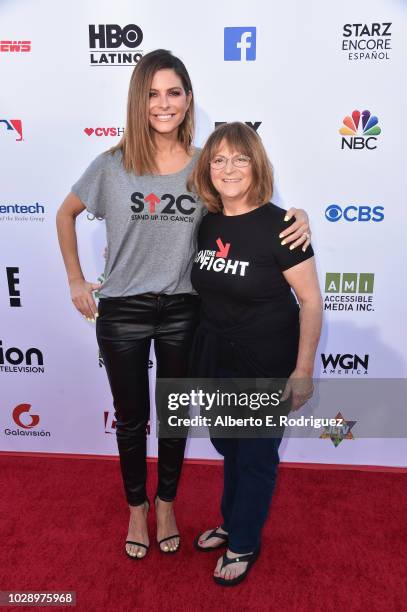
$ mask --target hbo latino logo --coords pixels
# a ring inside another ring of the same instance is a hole
[[[90,65],[94,66],[115,65],[136,65],[142,56],[142,51],[138,48],[141,44],[143,40],[143,33],[141,29],[138,25],[132,24],[128,25],[123,28],[116,24],[96,25],[91,24],[89,30]]]
[[[370,110],[365,110],[361,113],[359,110],[354,110],[351,116],[346,116],[343,121],[343,125],[338,132],[342,135],[341,144],[341,149],[365,149],[372,150],[377,148],[377,136],[381,134],[381,129],[378,125],[378,117],[371,115]]]

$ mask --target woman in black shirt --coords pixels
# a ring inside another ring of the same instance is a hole
[[[278,237],[285,225],[285,211],[269,202],[272,194],[272,170],[260,139],[255,132],[242,123],[221,125],[209,138],[190,180],[209,210],[200,227],[198,239],[198,253],[192,269],[192,283],[202,299],[201,322],[196,333],[192,358],[193,374],[200,377],[289,378],[282,399],[290,397],[292,410],[298,409],[312,394],[312,374],[321,325],[322,307],[312,248],[305,252],[285,248]],[[214,573],[215,582],[224,585],[233,585],[242,581],[259,554],[261,530],[266,519],[276,479],[280,438],[213,439],[212,443],[224,457],[224,488],[221,508],[224,520],[222,526],[199,535],[195,542],[198,550],[205,551],[228,545],[227,553],[219,560]],[[295,291],[300,308],[291,289]]]

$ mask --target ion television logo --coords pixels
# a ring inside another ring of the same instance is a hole
[[[7,436],[21,436],[44,437],[50,437],[51,433],[43,429],[39,429],[38,426],[40,422],[40,418],[38,414],[31,414],[30,411],[32,407],[31,404],[23,403],[15,407],[12,412],[12,418],[18,429],[5,428],[4,433]]]
[[[1,119],[0,124],[4,125],[6,130],[6,134],[11,133],[11,134],[17,142],[22,141],[23,139],[22,121],[19,119]]]
[[[352,61],[359,60],[386,60],[390,59],[391,41],[392,34],[390,30],[392,25],[391,21],[390,22],[376,23],[367,24],[361,23],[345,24],[343,27],[342,50],[346,52],[348,60]]]
[[[224,27],[224,61],[256,61],[256,27]]]
[[[135,24],[130,24],[123,27],[116,24],[95,25],[90,24],[89,31],[90,65],[95,66],[103,66],[108,65],[113,66],[132,65],[136,65],[141,58],[143,52],[138,48],[141,44],[143,40],[143,33],[140,27]]]
[[[381,129],[378,124],[378,117],[371,115],[369,110],[360,111],[354,110],[351,116],[346,116],[343,121],[343,125],[338,132],[342,135],[341,144],[341,149],[347,148],[352,149],[367,149],[372,150],[377,148],[377,136],[381,133]]]
[[[9,373],[45,373],[43,352],[37,348],[32,347],[25,351],[22,350],[16,347],[4,348],[1,339],[0,342],[0,372]]]
[[[373,207],[365,205],[350,205],[343,207],[336,204],[330,204],[325,210],[325,217],[327,221],[334,222],[341,220],[351,222],[366,222],[370,221],[377,222],[381,222],[384,218],[384,206],[378,205]]]
[[[325,282],[325,287],[324,310],[337,311],[374,311],[373,299],[374,283],[374,273],[326,273]]]

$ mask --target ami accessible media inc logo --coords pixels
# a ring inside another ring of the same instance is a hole
[[[116,24],[110,24],[100,25],[90,24],[89,31],[90,66],[135,66],[142,57],[143,51],[137,48],[141,45],[143,39],[143,33],[140,27],[135,24],[130,24],[123,27]]]
[[[372,273],[331,273],[326,273],[325,282],[325,287],[324,310],[337,311],[374,311],[373,296],[375,275]]]
[[[378,125],[378,118],[372,115],[368,109],[361,112],[358,110],[354,110],[351,116],[346,116],[343,121],[343,125],[338,131],[342,135],[341,144],[341,149],[349,148],[350,149],[367,149],[372,150],[377,148],[377,136],[381,133],[381,129]]]
[[[366,222],[370,221],[375,222],[381,222],[384,218],[384,207],[379,205],[373,207],[365,205],[354,205],[340,206],[336,204],[329,204],[325,210],[325,217],[328,222],[336,222],[341,220],[349,222]]]
[[[256,61],[256,27],[224,27],[224,61]]]
[[[390,30],[392,22],[384,22],[382,23],[372,23],[368,24],[360,23],[346,24],[343,26],[342,45],[342,49],[347,55],[348,61],[367,60],[386,60],[390,59],[391,41],[392,34]]]
[[[0,125],[5,126],[6,134],[11,132],[10,135],[15,136],[15,141],[19,142],[23,140],[23,136],[22,121],[19,119],[0,119]],[[1,130],[2,132],[5,130]]]
[[[31,414],[30,411],[32,407],[31,404],[23,403],[18,405],[13,409],[12,416],[14,423],[17,425],[18,429],[14,429],[6,428],[3,433],[8,436],[51,437],[51,433],[43,429],[39,430],[38,426],[40,422],[40,418],[38,414]]]
[[[0,53],[26,53],[31,52],[31,41],[23,40],[0,40]]]

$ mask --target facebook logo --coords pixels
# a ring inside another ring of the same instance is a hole
[[[256,27],[224,27],[224,61],[254,61],[256,58]]]

